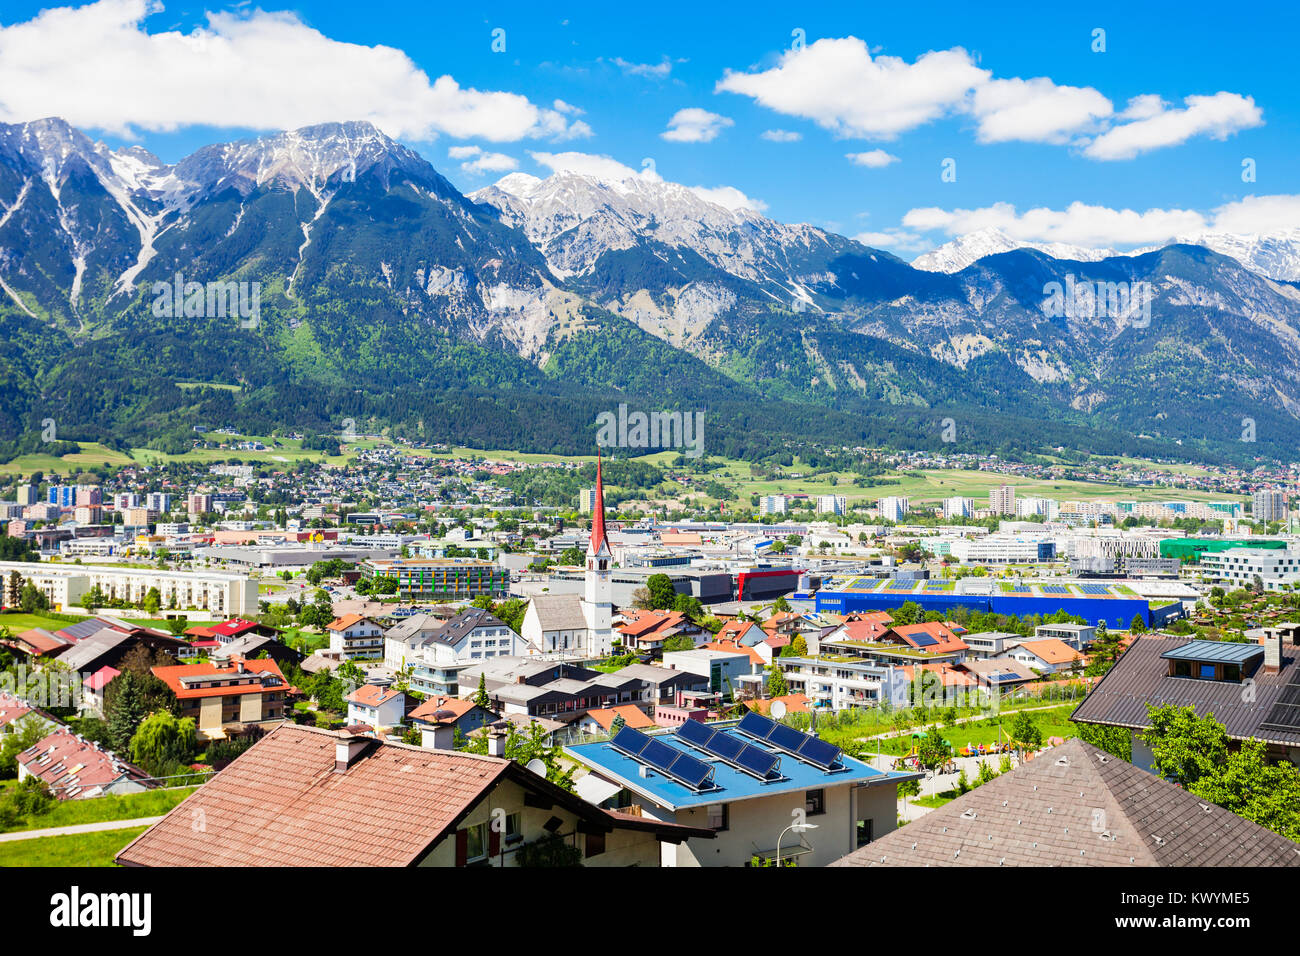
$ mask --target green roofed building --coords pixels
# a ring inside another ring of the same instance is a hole
[[[1284,550],[1287,544],[1282,540],[1253,538],[1221,539],[1170,538],[1161,540],[1159,546],[1161,558],[1176,558],[1183,562],[1199,563],[1201,555],[1205,553],[1218,553],[1239,548]]]

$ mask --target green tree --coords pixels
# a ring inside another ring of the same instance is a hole
[[[30,719],[21,721],[15,732],[3,736],[3,744],[0,744],[0,779],[14,779],[17,775],[17,759],[18,755],[38,743],[49,734],[44,724],[41,720]]]
[[[1147,633],[1147,627],[1140,614],[1135,614],[1130,624],[1129,629],[1131,633],[1136,634]]]
[[[946,764],[952,758],[952,748],[950,743],[942,738],[939,730],[935,728],[922,735],[917,746],[917,759],[921,766],[928,770],[934,770]]]
[[[137,731],[130,741],[131,760],[154,776],[164,776],[171,772],[176,765],[190,762],[196,751],[196,731],[194,718],[178,718],[167,711],[159,711],[151,714],[141,722]]]
[[[1013,743],[1021,750],[1035,750],[1042,746],[1042,735],[1041,730],[1032,716],[1027,712],[1022,710],[1017,712],[1012,718],[1008,733]]]
[[[1230,811],[1295,841],[1300,841],[1300,769],[1286,760],[1270,763],[1267,759],[1265,742],[1249,738],[1221,764],[1199,779],[1190,791]]]
[[[133,672],[126,670],[114,679],[111,686],[114,693],[106,695],[105,716],[113,751],[124,754],[128,753],[131,742],[147,713],[139,685],[139,680]]]
[[[668,652],[674,652],[694,649],[696,646],[694,638],[687,635],[676,635],[666,639],[663,643],[663,651]]]
[[[491,702],[487,691],[484,673],[480,673],[479,683],[476,691],[472,699],[475,705],[485,710],[490,710]]]
[[[650,595],[650,608],[655,609],[671,609],[675,604],[677,593],[670,578],[666,574],[659,573],[650,576],[645,583]]]
[[[782,697],[788,694],[788,687],[783,672],[775,664],[769,665],[766,682],[766,691],[769,697]]]
[[[151,616],[157,615],[162,605],[162,599],[160,589],[156,587],[151,587],[142,602],[142,609]]]
[[[1227,763],[1230,742],[1225,729],[1209,712],[1204,718],[1198,717],[1194,708],[1170,705],[1148,706],[1149,727],[1138,735],[1149,747],[1153,755],[1152,767],[1158,775],[1191,790],[1203,777],[1214,774],[1217,768]]]

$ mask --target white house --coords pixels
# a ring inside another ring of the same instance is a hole
[[[384,629],[369,618],[354,614],[349,614],[331,621],[326,627],[330,637],[330,651],[347,660],[362,658],[376,658],[383,655],[384,645]]]
[[[364,685],[347,697],[349,724],[366,724],[375,730],[396,727],[404,723],[406,698],[404,693],[391,687],[382,687],[375,685]]]

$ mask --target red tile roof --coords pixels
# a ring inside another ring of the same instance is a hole
[[[294,691],[286,681],[276,662],[272,659],[245,660],[236,656],[226,665],[203,663],[154,667],[152,673],[167,684],[180,700],[248,694],[264,690],[277,690]],[[182,678],[207,676],[228,678],[238,676],[240,663],[244,668],[244,676],[253,679],[251,683],[232,683],[206,687],[186,686],[182,683]],[[262,677],[278,679],[278,683],[263,685]]]
[[[609,730],[612,726],[616,716],[621,716],[626,726],[636,729],[646,729],[658,726],[637,707],[629,704],[610,708],[598,708],[589,710],[587,715],[597,722],[604,730]]]
[[[142,782],[149,777],[143,770],[118,758],[110,752],[74,734],[67,728],[60,728],[18,756],[19,763],[30,773],[44,781],[60,799],[96,796],[101,789],[125,777]]]
[[[100,691],[116,677],[120,675],[120,671],[110,666],[106,665],[88,677],[83,682],[83,686],[92,691]]]
[[[392,687],[382,687],[375,685],[366,685],[359,688],[347,697],[347,701],[365,706],[374,707],[380,706],[402,695],[402,692]]]
[[[596,478],[595,499],[593,505],[593,518],[589,549],[590,553],[595,554],[600,552],[602,548],[608,548],[606,533],[603,496],[602,464],[598,455]]]
[[[946,653],[967,650],[968,646],[959,638],[947,624],[940,622],[930,622],[899,626],[892,627],[894,634],[912,647],[929,652]],[[927,636],[934,639],[935,643],[917,643],[917,636]]]
[[[701,645],[700,649],[745,654],[752,663],[764,664],[765,662],[761,655],[753,648],[742,645],[734,640],[715,640],[715,641]]]
[[[453,724],[472,711],[477,705],[472,701],[459,698],[439,696],[427,699],[408,714],[410,720],[433,724]],[[440,718],[436,716],[440,711],[451,715]]]

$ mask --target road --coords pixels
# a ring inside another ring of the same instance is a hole
[[[72,835],[153,825],[162,819],[162,815],[142,818],[108,821],[42,829],[18,831],[0,834],[0,842],[8,842],[54,836]]]

